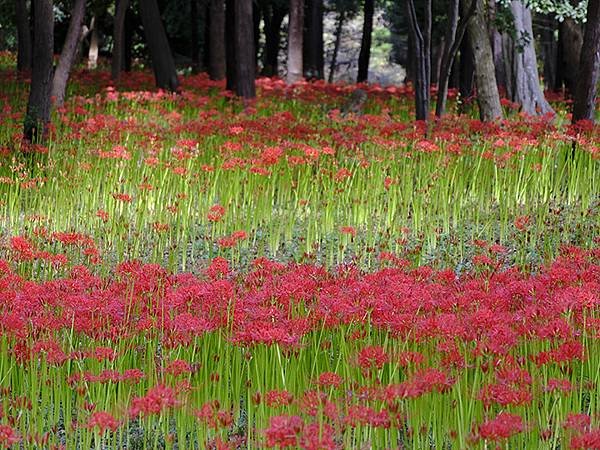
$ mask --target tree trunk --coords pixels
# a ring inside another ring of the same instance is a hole
[[[263,66],[262,75],[270,77],[278,75],[279,68],[278,61],[281,39],[281,28],[283,20],[286,14],[286,9],[279,7],[276,1],[273,5],[268,5],[268,9],[264,10],[265,38],[265,50],[263,54]]]
[[[125,17],[124,45],[123,66],[123,72],[130,72],[132,68],[133,52],[132,52],[134,33],[135,29],[134,24],[134,20],[137,16],[133,12],[130,7],[126,12]]]
[[[236,41],[235,18],[235,14],[236,0],[226,0],[225,22],[226,32],[225,30],[226,42],[226,89],[235,93],[237,84],[236,57]]]
[[[436,116],[441,117],[445,112],[449,79],[456,55],[463,40],[468,23],[475,11],[476,0],[471,0],[471,5],[466,13],[463,14],[459,21],[460,0],[452,0],[451,8],[449,18],[449,24],[446,37],[446,44],[442,58],[436,106]]]
[[[304,42],[303,69],[305,79],[324,79],[324,53],[323,30],[323,0],[306,0],[306,8]]]
[[[71,69],[73,65],[79,41],[82,31],[82,27],[85,14],[85,0],[75,0],[72,11],[67,33],[56,69],[54,73],[52,91],[52,96],[54,99],[54,104],[57,108],[63,106],[66,91],[66,87]]]
[[[515,38],[507,35],[504,36],[504,55],[506,71],[506,85],[508,97],[513,101],[521,105],[521,111],[529,115],[535,115],[554,114],[554,111],[545,98],[540,83],[533,34],[531,13],[521,0],[513,0],[510,5],[516,34]]]
[[[475,72],[475,77],[477,89],[477,97],[480,113],[480,119],[483,121],[494,121],[502,118],[503,114],[495,76],[495,70],[492,51],[490,43],[487,24],[485,14],[485,6],[486,4],[484,0],[477,0],[475,12],[467,27],[474,58]],[[462,8],[466,8],[465,3]]]
[[[408,0],[407,3],[409,30],[412,40],[415,57],[415,74],[414,81],[415,98],[416,120],[420,120],[427,121],[429,113],[429,86],[428,82],[429,78],[427,72],[429,55],[428,55],[424,36],[419,26],[413,0]]]
[[[289,22],[288,29],[288,47],[287,70],[287,77],[286,82],[290,85],[302,80],[303,70],[303,18],[304,0],[290,0]]]
[[[129,0],[116,0],[116,9],[113,26],[113,48],[111,66],[111,76],[114,81],[118,80],[121,72],[125,66],[124,61],[125,51],[124,53],[125,39],[125,21],[127,10],[129,6]]]
[[[470,42],[465,37],[460,46],[459,73],[459,77],[458,84],[460,95],[463,100],[471,98],[474,93],[475,71],[474,58]]]
[[[369,63],[372,39],[373,20],[374,10],[374,0],[364,0],[364,15],[361,45],[358,62],[358,68],[357,83],[366,82],[368,79],[368,75]]]
[[[258,59],[260,47],[260,25],[262,13],[260,6],[256,1],[252,1],[253,26],[253,34],[254,44],[253,48],[254,50],[255,72],[258,65],[259,59]]]
[[[245,99],[253,98],[256,96],[255,89],[255,57],[254,44],[253,21],[252,0],[235,0],[234,14],[235,38],[235,64],[236,94]]]
[[[565,18],[563,22],[559,24],[559,38],[557,80],[557,90],[562,88],[563,82],[568,94],[572,96],[575,94],[578,78],[578,71],[583,41],[583,30],[581,25],[569,18]]]
[[[139,2],[139,9],[151,59],[157,87],[168,90],[173,92],[177,90],[179,82],[172,54],[169,45],[156,0],[144,0]]]
[[[225,26],[225,9],[223,0],[209,0],[209,22],[208,51],[209,61],[208,65],[209,73],[209,77],[213,80],[221,80],[225,77],[226,71]]]
[[[190,55],[192,63],[192,73],[194,74],[198,73],[200,66],[200,62],[199,58],[200,54],[199,40],[198,27],[198,0],[190,0],[190,26],[191,30],[190,39],[191,37],[190,46]]]
[[[31,70],[32,60],[32,45],[31,32],[27,7],[26,0],[16,0],[16,21],[18,45],[17,56],[17,72],[28,72]]]
[[[53,67],[54,19],[52,0],[33,0],[34,13],[33,42],[33,54],[31,84],[27,110],[24,121],[24,138],[30,142],[42,142],[46,139],[50,120]]]
[[[341,37],[343,29],[345,18],[345,12],[343,9],[339,14],[335,32],[335,37],[334,48],[330,65],[328,80],[329,83],[333,83],[337,62],[337,58],[341,42]]]
[[[96,24],[97,20],[96,16],[94,15],[91,20],[90,31],[91,35],[90,40],[90,44],[88,52],[88,69],[96,69],[97,65],[99,46],[98,25]]]
[[[588,0],[587,18],[579,66],[579,79],[574,100],[572,122],[575,123],[580,120],[595,120],[595,103],[596,93],[600,72],[600,0]]]

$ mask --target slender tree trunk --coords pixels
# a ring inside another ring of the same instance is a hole
[[[114,81],[119,80],[120,74],[124,67],[124,63],[125,29],[125,21],[127,10],[129,6],[129,0],[116,0],[116,9],[113,27],[113,48],[111,66],[111,76]]]
[[[50,120],[53,67],[54,19],[52,0],[33,0],[34,11],[33,54],[31,84],[27,110],[24,121],[24,138],[30,142],[42,142],[46,139]]]
[[[131,8],[126,10],[125,19],[124,44],[123,65],[122,67],[124,72],[130,72],[132,68],[133,53],[132,50],[134,34],[135,27],[134,26],[134,20],[137,16],[133,12]]]
[[[161,18],[157,2],[156,0],[144,0],[139,2],[139,8],[145,35],[149,50],[157,87],[168,90],[173,92],[177,90],[179,83],[173,57],[171,52],[166,34]]]
[[[199,38],[198,29],[198,0],[190,0],[190,24],[191,32],[190,36],[191,40],[190,45],[190,55],[192,63],[192,73],[196,74],[199,70],[200,66],[200,62],[199,58],[200,54]]]
[[[461,98],[464,99],[468,99],[472,97],[474,93],[475,75],[475,65],[473,53],[469,39],[464,38],[460,46],[459,77],[458,85]]]
[[[368,79],[368,74],[372,37],[374,6],[374,0],[364,0],[364,17],[362,35],[361,45],[358,62],[358,68],[357,83],[366,82]]]
[[[579,66],[579,80],[574,100],[573,114],[572,119],[573,123],[585,119],[595,121],[595,102],[596,94],[600,72],[600,0],[588,0],[587,18]]]
[[[505,54],[507,81],[507,94],[512,101],[521,105],[521,110],[527,114],[534,115],[554,114],[554,111],[545,98],[541,87],[537,65],[537,59],[534,46],[531,12],[521,0],[513,0],[510,5],[516,34],[516,38],[505,36]]]
[[[424,36],[419,26],[413,0],[407,0],[407,7],[409,26],[409,31],[412,39],[415,56],[415,71],[414,84],[415,96],[416,120],[420,120],[427,121],[429,113],[429,94],[428,73],[427,50]]]
[[[436,106],[436,116],[441,117],[445,112],[449,80],[454,60],[463,40],[467,27],[468,23],[475,11],[476,0],[471,0],[471,5],[466,13],[463,14],[459,21],[460,0],[452,0],[449,18],[449,24],[446,37],[446,44],[441,64],[440,75],[438,86],[438,92]]]
[[[225,77],[226,71],[225,26],[225,9],[223,0],[209,0],[209,25],[208,48],[209,62],[208,67],[209,71],[209,75],[212,80],[221,80]]]
[[[17,56],[17,68],[18,72],[28,72],[31,70],[32,60],[32,43],[31,32],[27,7],[26,0],[16,0],[16,21],[18,45]]]
[[[265,48],[263,60],[263,68],[262,75],[269,76],[277,76],[279,71],[279,65],[278,61],[281,41],[281,28],[283,20],[286,14],[286,9],[278,6],[278,4],[273,4],[268,11],[266,10],[264,14],[265,30]]]
[[[91,20],[90,31],[91,35],[90,40],[90,45],[88,51],[88,69],[96,69],[97,65],[98,56],[99,48],[99,42],[98,27],[96,23],[98,18],[94,15]]]
[[[289,22],[288,29],[288,48],[287,71],[287,77],[286,82],[290,85],[302,80],[303,70],[303,18],[304,0],[290,0]]]
[[[502,118],[503,114],[495,76],[495,70],[492,51],[489,39],[488,28],[485,15],[485,6],[486,4],[484,0],[477,0],[476,10],[467,27],[474,58],[476,86],[477,86],[477,96],[480,113],[480,117],[482,121],[494,121]],[[462,8],[466,8],[465,3]]]
[[[557,28],[557,22],[552,16],[539,14],[538,18],[543,21],[540,46],[541,52],[540,58],[543,62],[543,78],[547,89],[554,90],[556,83],[555,77],[557,72],[557,43],[554,35]]]
[[[335,39],[333,52],[329,71],[328,82],[333,84],[336,68],[338,55],[341,42],[341,38],[345,19],[345,12],[343,9],[339,14],[335,32]]]
[[[226,89],[233,92],[236,92],[237,81],[236,79],[237,75],[236,66],[236,43],[235,16],[236,0],[226,0],[225,23],[226,29],[225,33],[226,37]]]
[[[324,79],[324,53],[323,30],[323,0],[306,0],[306,5],[305,9],[306,13],[305,18],[303,67],[304,77],[307,79]]]
[[[254,44],[253,21],[252,0],[235,0],[234,16],[235,34],[235,50],[236,94],[245,99],[250,99],[256,97],[255,88],[255,57]]]
[[[71,13],[71,16],[67,33],[56,69],[53,77],[52,96],[54,99],[54,105],[57,107],[63,107],[68,79],[74,62],[78,44],[82,31],[82,26],[85,15],[85,0],[75,0]]]

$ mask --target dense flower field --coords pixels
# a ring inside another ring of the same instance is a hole
[[[113,87],[104,71],[75,73],[67,106],[54,114],[54,128],[47,146],[25,146],[19,139],[28,85],[15,77],[10,55],[0,56],[0,446],[29,449],[284,448],[325,449],[449,448],[576,449],[600,448],[600,418],[597,414],[600,388],[600,171],[599,128],[521,117],[515,112],[503,124],[485,125],[467,115],[453,115],[428,129],[411,121],[411,90],[370,86],[365,116],[342,116],[340,107],[355,87],[314,83],[288,88],[277,80],[259,79],[259,98],[247,108],[203,76],[186,77],[179,96],[152,91],[149,74],[134,72]],[[455,109],[467,101],[454,98]]]

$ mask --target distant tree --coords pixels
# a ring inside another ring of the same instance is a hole
[[[407,11],[409,26],[410,36],[415,57],[415,70],[413,83],[415,92],[415,99],[416,119],[419,120],[427,121],[429,114],[430,92],[431,62],[431,49],[430,45],[431,33],[431,0],[427,0],[425,10],[424,27],[420,27],[413,0],[407,0]]]
[[[303,72],[306,79],[324,79],[324,52],[323,29],[323,0],[306,0],[305,11],[305,21],[303,44]]]
[[[176,91],[179,85],[179,81],[177,75],[173,58],[167,37],[160,15],[157,0],[143,0],[139,2],[139,8],[143,26],[155,76],[156,85],[160,88],[172,91]]]
[[[574,100],[572,121],[575,123],[580,120],[586,119],[594,122],[595,116],[595,100],[597,91],[600,72],[600,0],[588,0],[586,20],[584,36],[579,65],[579,79]]]
[[[234,15],[235,66],[236,94],[245,99],[253,98],[256,96],[255,87],[255,57],[253,27],[253,17],[252,0],[235,0]]]
[[[17,53],[17,70],[20,72],[27,72],[31,70],[32,60],[32,42],[29,15],[27,8],[27,0],[15,0],[16,14],[17,42],[18,46]]]
[[[303,20],[304,0],[290,0],[289,5],[288,46],[287,71],[287,83],[292,84],[297,82],[302,79],[303,73]]]
[[[274,76],[278,75],[279,69],[279,63],[278,58],[281,45],[281,29],[283,20],[288,12],[289,3],[288,0],[261,0],[261,7],[263,14],[264,24],[265,42],[262,65],[262,75],[267,76]]]
[[[508,96],[512,101],[520,105],[522,111],[530,115],[542,115],[555,112],[545,98],[540,84],[535,47],[535,41],[533,33],[531,11],[521,0],[514,0],[510,2],[509,8],[512,18],[511,31],[503,34],[503,51],[506,79],[506,88]]]
[[[374,0],[364,0],[364,14],[362,36],[358,64],[358,68],[357,83],[366,82],[368,79],[368,75],[370,55],[372,42],[373,19],[374,13]]]
[[[189,0],[190,2],[190,39],[190,55],[192,63],[192,73],[198,73],[200,64],[200,50],[198,30],[198,0]]]
[[[477,90],[477,99],[479,107],[480,119],[483,121],[494,121],[502,118],[503,114],[495,74],[495,69],[491,45],[489,38],[489,31],[486,16],[486,8],[487,0],[477,0],[475,12],[468,24],[469,39],[474,58],[475,72],[475,78]],[[461,8],[465,11],[468,6],[464,1]]]
[[[225,24],[225,6],[223,0],[209,0],[208,21],[208,69],[209,77],[214,80],[221,80],[225,78],[226,73]]]
[[[51,94],[53,71],[54,14],[52,0],[32,0],[34,12],[33,37],[33,54],[31,84],[26,114],[24,120],[24,138],[30,142],[42,142],[46,139],[50,122],[51,100]]]
[[[116,10],[113,25],[113,46],[111,66],[111,76],[113,80],[118,80],[125,67],[125,46],[126,42],[125,29],[125,24],[127,12],[129,5],[129,0],[116,0]]]
[[[75,0],[72,9],[67,33],[53,78],[52,93],[54,100],[54,105],[58,107],[62,106],[64,102],[67,83],[75,58],[82,32],[82,27],[85,16],[86,0]]]

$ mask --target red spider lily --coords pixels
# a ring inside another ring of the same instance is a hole
[[[508,438],[523,431],[524,427],[523,421],[520,416],[505,412],[501,412],[498,416],[483,423],[478,428],[479,436],[484,439],[495,441],[497,441]]]
[[[385,363],[389,362],[389,357],[383,348],[379,346],[367,346],[360,351],[358,357],[358,363],[361,368],[366,369],[376,368],[377,369],[381,369]]]
[[[303,420],[298,416],[273,416],[270,420],[270,425],[265,431],[267,447],[279,447],[281,448],[297,446],[300,433],[302,432],[304,425]]]
[[[573,437],[570,442],[570,448],[574,450],[600,450],[600,430],[596,429],[597,430],[591,430],[582,434],[578,436]]]
[[[100,434],[103,434],[107,430],[114,432],[117,430],[120,425],[120,421],[116,419],[109,413],[103,411],[93,412],[88,421],[85,427],[92,428],[98,427]]]
[[[278,407],[287,406],[291,404],[294,398],[294,396],[289,392],[285,390],[272,390],[265,393],[264,400],[267,406],[274,408]]]
[[[159,385],[148,390],[146,396],[142,397],[135,397],[132,401],[129,411],[131,416],[159,414],[166,409],[175,407],[180,404],[175,395],[175,391],[171,388]]]
[[[21,438],[14,429],[7,425],[0,425],[0,444],[5,448],[11,448],[15,444],[19,443],[21,440]]]
[[[224,207],[218,204],[214,204],[216,205],[211,206],[208,213],[208,220],[212,222],[219,222],[224,216],[226,211]]]

